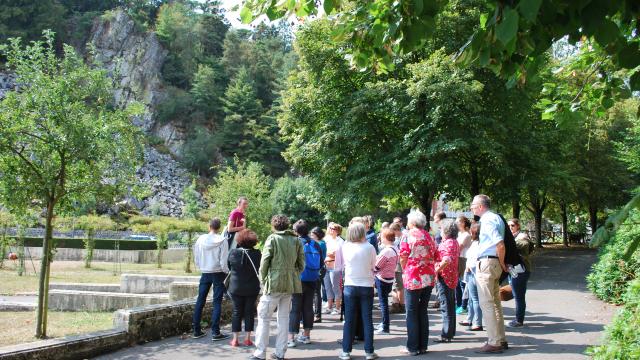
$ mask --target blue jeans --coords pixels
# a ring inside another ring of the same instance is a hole
[[[474,327],[478,327],[482,326],[482,311],[480,307],[478,292],[477,286],[474,272],[469,272],[471,273],[466,273],[466,282],[468,290],[469,297],[468,310],[468,314],[467,319]]]
[[[212,285],[213,287],[213,305],[211,323],[212,335],[216,335],[220,333],[221,302],[225,291],[224,281],[226,274],[222,272],[215,273],[203,273],[200,279],[198,296],[195,307],[193,317],[193,330],[195,334],[199,334],[201,331],[201,322],[202,312],[206,302],[206,298]]]
[[[406,312],[407,334],[407,340],[406,347],[410,352],[426,351],[428,347],[428,330],[429,332],[428,310],[427,306],[433,287],[430,286],[422,289],[414,290],[409,290],[405,289],[405,304]]]
[[[524,273],[520,273],[516,278],[509,277],[509,282],[512,288],[512,292],[515,300],[516,314],[516,320],[520,323],[524,323],[525,312],[526,308],[526,303],[525,296],[527,288],[527,283],[529,279],[530,275],[530,271],[525,271]]]
[[[392,288],[393,283],[389,283],[382,281],[376,277],[375,280],[382,317],[382,327],[383,331],[389,332],[390,322],[388,298]]]
[[[437,282],[438,297],[440,302],[440,310],[442,314],[442,328],[441,337],[451,339],[455,336],[456,324],[455,297],[455,289],[449,288],[442,277],[438,277]]]
[[[343,352],[351,353],[353,340],[355,333],[355,318],[357,315],[355,309],[357,304],[359,304],[361,321],[362,321],[364,332],[364,348],[366,353],[374,353],[373,338],[373,330],[372,315],[374,291],[372,287],[348,286],[344,286],[344,294],[343,298],[345,309],[345,323],[343,329],[343,340],[342,344]]]
[[[463,278],[464,277],[460,278],[456,287],[455,292],[456,307],[461,307],[466,310],[468,307],[468,299],[463,299],[463,295],[466,287],[466,284],[464,280],[463,282]]]

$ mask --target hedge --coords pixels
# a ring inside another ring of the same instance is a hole
[[[150,240],[132,240],[128,239],[124,240],[106,239],[95,239],[95,244],[94,249],[101,249],[114,250],[117,240],[119,243],[119,250],[156,250],[157,248],[156,241]],[[83,238],[54,238],[54,241],[56,248],[67,248],[84,249],[84,245]],[[39,237],[24,237],[25,244],[23,245],[30,247],[41,247],[42,245],[43,239]],[[13,240],[14,244],[16,240],[14,236]]]
[[[593,265],[591,273],[587,277],[587,284],[590,290],[600,299],[611,303],[620,304],[624,303],[623,296],[626,292],[627,288],[632,281],[640,276],[640,250],[636,250],[629,260],[624,260],[623,257],[632,242],[640,236],[640,228],[637,224],[640,220],[640,212],[633,211],[614,236],[609,241],[605,246],[601,247],[598,262]]]
[[[620,359],[640,359],[640,327],[640,279],[636,279],[629,285],[626,293],[623,298],[624,306],[621,311],[617,314],[612,323],[606,327],[606,334],[602,345],[590,348],[587,353],[597,360]]]

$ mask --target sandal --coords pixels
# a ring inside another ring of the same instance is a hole
[[[459,321],[458,324],[464,326],[470,326],[472,325],[471,322],[464,320],[466,321]]]
[[[481,326],[477,326],[475,327],[469,327],[468,330],[471,331],[483,331],[483,327]]]

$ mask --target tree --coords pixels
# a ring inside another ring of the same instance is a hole
[[[76,219],[77,223],[77,228],[81,229],[85,231],[85,239],[83,240],[85,247],[85,268],[90,268],[93,257],[93,252],[95,245],[95,235],[97,231],[114,230],[116,226],[115,222],[106,216],[86,215]]]
[[[194,99],[194,103],[198,109],[204,112],[207,117],[213,116],[217,119],[222,118],[222,105],[220,99],[224,92],[225,81],[224,74],[221,67],[199,64],[198,69],[194,76],[193,85],[190,91]]]
[[[313,181],[305,177],[299,177],[293,178],[285,176],[275,181],[271,195],[271,200],[273,204],[273,212],[279,214],[283,214],[287,215],[292,223],[299,219],[305,219],[311,224],[316,225],[322,225],[324,218],[320,212],[312,206],[317,195],[315,194]]]
[[[10,238],[7,237],[8,227],[15,225],[15,217],[6,210],[0,210],[0,225],[2,233],[0,240],[0,269],[2,269],[4,264],[4,260],[6,259],[7,254],[6,250],[10,245]]]
[[[193,171],[197,172],[198,175],[202,176],[211,175],[213,166],[218,162],[220,157],[217,138],[206,127],[198,126],[193,131],[186,142],[182,150],[182,162],[185,166]]]
[[[194,11],[187,6],[184,2],[177,1],[164,4],[159,8],[156,26],[156,33],[160,41],[168,48],[169,52],[162,70],[164,79],[176,86],[187,89],[198,67],[197,60],[201,57],[202,49],[198,41],[198,37],[195,31],[197,22],[197,18]]]
[[[577,1],[569,0],[521,0],[509,2],[491,0],[486,2],[486,8],[479,18],[479,25],[470,39],[461,49],[458,61],[468,64],[473,63],[490,68],[515,82],[524,83],[528,74],[537,72],[539,65],[538,61],[556,40],[568,36],[571,43],[576,43],[584,37],[593,38],[602,48],[606,48],[618,68],[633,69],[640,64],[639,36],[635,29],[640,11],[633,1],[606,2],[594,0]],[[436,33],[436,18],[446,10],[447,1],[390,2],[383,0],[349,2],[326,0],[321,2],[325,13],[333,17],[334,38],[348,41],[349,45],[345,49],[353,64],[361,68],[370,67],[380,71],[388,71],[395,68],[397,55],[410,53],[424,46]],[[261,14],[266,14],[271,21],[295,14],[298,18],[317,14],[319,3],[304,0],[281,2],[262,0],[247,0],[240,13],[243,22],[248,23]],[[632,81],[634,90],[640,89],[640,72],[635,71]]]
[[[223,156],[230,158],[236,156],[244,160],[253,161],[259,160],[259,155],[260,150],[257,146],[255,139],[262,130],[258,123],[263,110],[261,103],[256,97],[253,81],[251,79],[246,68],[241,68],[234,79],[230,83],[226,91],[223,99],[224,111],[226,115],[220,135],[220,145]]]
[[[195,234],[198,232],[205,232],[207,228],[206,224],[196,219],[192,218],[188,218],[182,220],[177,223],[177,228],[178,230],[186,232],[186,243],[187,247],[185,255],[185,262],[184,271],[187,273],[192,273],[191,266],[193,256],[193,246],[195,238]]]
[[[0,5],[0,44],[4,43],[10,38],[18,37],[22,38],[27,42],[33,40],[37,40],[41,35],[43,30],[48,29],[61,30],[61,24],[60,19],[64,17],[66,10],[57,0],[30,1],[20,0],[13,1],[7,1]]]
[[[0,173],[4,174],[0,180],[0,195],[3,204],[16,214],[22,214],[35,202],[45,208],[45,231],[40,276],[36,332],[37,337],[46,337],[46,315],[52,244],[52,221],[57,210],[89,196],[113,196],[134,182],[135,170],[142,154],[139,130],[131,124],[130,116],[138,113],[139,106],[125,110],[115,109],[112,104],[112,82],[104,70],[84,64],[83,60],[68,46],[64,46],[64,57],[58,60],[53,49],[53,33],[45,32],[45,41],[23,47],[18,38],[0,48],[7,61],[8,67],[17,74],[19,83],[26,85],[18,92],[10,92],[0,103]]]
[[[272,179],[264,174],[262,165],[254,162],[241,161],[236,157],[233,164],[220,171],[215,183],[208,188],[205,196],[211,207],[207,210],[209,217],[218,217],[224,222],[228,217],[230,212],[237,206],[237,199],[241,196],[248,197],[249,205],[246,215],[246,225],[256,232],[262,243],[271,232],[270,220],[273,213],[273,209],[270,197]]]

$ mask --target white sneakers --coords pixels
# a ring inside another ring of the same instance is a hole
[[[346,352],[341,352],[340,356],[339,354],[339,359],[342,360],[351,360],[351,356],[350,353]],[[379,358],[379,356],[374,352],[372,353],[366,353],[366,360],[375,360]]]
[[[378,359],[379,356],[374,352],[372,353],[367,353],[366,356],[366,360],[373,360]]]

